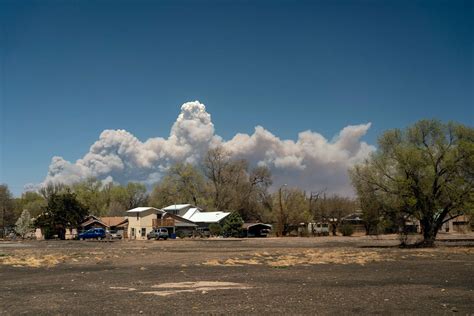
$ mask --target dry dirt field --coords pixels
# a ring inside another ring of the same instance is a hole
[[[217,239],[97,242],[93,241],[50,241],[0,242],[0,315],[37,314],[47,315],[68,314],[186,314],[193,313],[216,314],[363,314],[393,314],[442,315],[449,314],[472,315],[474,311],[474,242],[440,242],[435,249],[400,249],[396,247],[397,241],[394,237],[365,237],[323,237],[317,238]]]

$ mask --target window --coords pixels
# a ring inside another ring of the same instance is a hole
[[[131,237],[135,237],[135,228],[131,228]]]
[[[146,228],[142,228],[141,231],[141,237],[145,237],[146,235]]]

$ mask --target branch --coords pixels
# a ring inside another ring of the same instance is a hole
[[[457,214],[453,216],[452,216],[446,220],[442,221],[442,225],[443,224],[451,220],[460,216],[464,215],[464,213],[461,213]]]

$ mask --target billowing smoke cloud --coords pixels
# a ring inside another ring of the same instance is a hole
[[[169,166],[178,161],[183,161],[195,164],[199,163],[209,148],[219,145],[224,146],[234,157],[247,159],[251,165],[266,165],[272,170],[276,188],[284,183],[290,186],[298,186],[307,190],[318,190],[326,188],[330,192],[344,194],[353,194],[347,174],[348,168],[367,157],[375,148],[360,140],[370,127],[370,123],[346,127],[331,141],[312,131],[305,131],[300,133],[297,140],[282,140],[260,126],[256,127],[253,135],[237,134],[229,142],[216,135],[210,114],[206,112],[205,106],[197,101],[183,104],[179,115],[172,127],[168,138],[152,138],[142,142],[126,130],[104,130],[85,156],[74,163],[69,162],[58,156],[53,157],[44,183],[59,182],[70,184],[93,176],[107,182],[125,183],[131,181],[144,183],[150,185],[159,181]]]

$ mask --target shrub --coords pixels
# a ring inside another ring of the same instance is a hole
[[[349,224],[342,224],[339,230],[343,235],[344,236],[351,236],[354,232],[354,228]]]
[[[211,235],[213,236],[217,236],[221,235],[222,231],[222,227],[217,223],[213,223],[209,225],[209,230]]]

